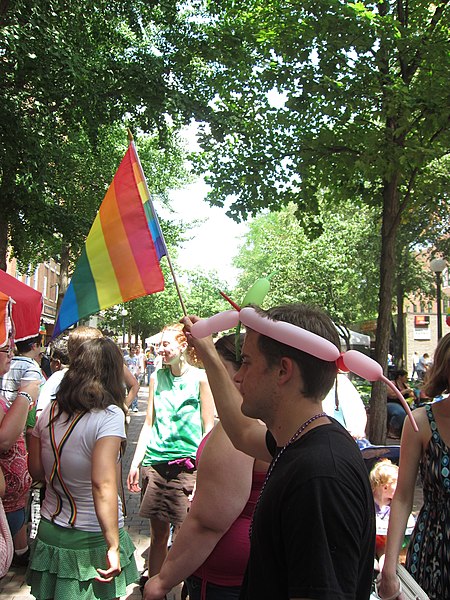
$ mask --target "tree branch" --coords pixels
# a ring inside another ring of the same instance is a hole
[[[422,38],[422,42],[419,47],[409,65],[405,67],[404,73],[402,69],[402,72],[403,79],[405,83],[409,84],[416,72],[421,62],[425,49],[425,48],[443,15],[444,11],[450,0],[443,0],[439,6],[438,5],[432,17],[427,31]]]

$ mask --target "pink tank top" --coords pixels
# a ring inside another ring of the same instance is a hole
[[[229,529],[222,537],[204,563],[192,574],[203,580],[202,599],[204,595],[204,590],[207,582],[217,585],[226,586],[241,586],[247,564],[250,548],[249,529],[256,503],[266,476],[266,472],[253,472],[251,491],[247,503],[242,512]],[[197,455],[197,463],[199,460],[205,443],[210,434],[203,438],[198,448]]]

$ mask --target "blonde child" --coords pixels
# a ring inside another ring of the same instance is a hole
[[[397,484],[399,467],[388,459],[383,459],[375,464],[369,475],[370,483],[374,498],[376,517],[376,557],[379,561],[385,552],[386,539],[389,521],[391,502],[395,492]],[[407,541],[413,529],[415,522],[414,518],[411,514],[408,521],[404,546],[407,546]]]

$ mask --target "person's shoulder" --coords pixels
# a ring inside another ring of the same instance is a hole
[[[330,467],[347,462],[358,462],[363,464],[360,450],[354,440],[343,426],[333,419],[329,419],[331,423],[314,428],[305,437],[304,449],[308,451],[305,454],[305,460],[309,465],[308,470],[314,473],[320,473],[329,472]],[[299,454],[301,454],[301,448],[302,444],[299,444]]]
[[[114,404],[110,404],[105,410],[104,408],[104,413],[108,415],[112,414],[113,415],[119,415],[124,417],[124,412],[122,408]]]
[[[53,372],[52,374],[46,381],[43,385],[42,390],[46,389],[52,389],[58,386],[60,386],[59,385],[68,369],[67,368],[63,368],[63,369]]]
[[[88,421],[93,425],[101,427],[105,424],[119,423],[121,424],[125,422],[125,413],[118,405],[112,404],[104,408],[89,411],[87,414],[88,416]]]

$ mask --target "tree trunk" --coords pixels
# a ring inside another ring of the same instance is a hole
[[[403,312],[404,292],[402,286],[398,283],[396,292],[397,308],[396,329],[396,333],[394,349],[395,365],[396,363],[397,368],[404,368],[405,364],[404,349],[404,325]]]
[[[61,250],[60,267],[60,272],[58,292],[57,305],[57,311],[58,313],[63,300],[69,284],[69,273],[68,275],[70,260],[70,253],[69,248],[64,244]]]
[[[0,220],[0,268],[6,271],[7,265],[8,251],[10,243],[10,230],[8,218],[8,212],[9,208],[12,204],[14,185],[14,171],[9,171],[5,166],[3,169],[0,186],[0,210],[2,213],[2,217]]]
[[[7,267],[8,238],[8,221],[4,218],[0,220],[0,268],[6,271]]]
[[[393,288],[395,261],[395,243],[398,226],[398,213],[399,209],[398,194],[398,173],[395,173],[389,181],[385,182],[383,192],[382,241],[381,247],[379,304],[376,335],[375,359],[383,368],[385,375],[387,371],[387,359],[391,329]],[[386,385],[381,382],[375,382],[372,388],[370,404],[370,425],[369,438],[373,444],[384,444],[386,440]]]

